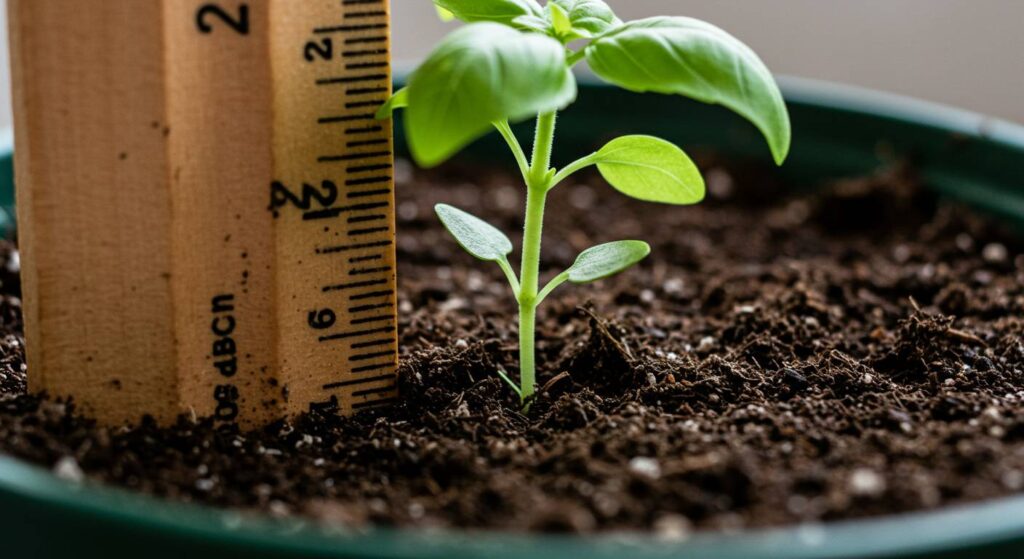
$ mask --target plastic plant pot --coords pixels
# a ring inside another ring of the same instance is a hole
[[[320,527],[298,520],[282,522],[240,513],[166,502],[116,489],[65,482],[35,466],[0,456],[0,557],[207,558],[364,558],[513,559],[712,557],[720,559],[798,558],[1024,558],[1024,495],[931,512],[737,534],[699,534],[684,542],[660,542],[645,536],[558,537],[477,533],[424,533],[381,530],[354,532]],[[1024,128],[962,111],[878,93],[800,80],[786,80],[784,84],[795,128],[792,155],[780,172],[794,185],[810,185],[825,178],[862,174],[896,158],[909,158],[921,172],[925,183],[946,195],[959,198],[998,218],[1024,228]],[[560,157],[577,157],[617,133],[653,133],[693,150],[704,148],[739,157],[769,159],[756,129],[724,110],[671,97],[639,95],[584,82],[578,102],[559,120]],[[10,135],[0,157],[0,204],[9,212],[12,199]],[[475,145],[463,157],[508,163],[501,140],[491,138]]]

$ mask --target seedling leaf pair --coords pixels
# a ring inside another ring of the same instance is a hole
[[[497,263],[504,268],[507,263],[507,257],[513,250],[513,244],[504,233],[481,219],[455,207],[444,204],[437,204],[435,211],[442,223],[463,249],[478,259]],[[622,272],[645,258],[650,252],[650,246],[646,242],[629,240],[608,243],[593,247],[582,252],[571,267],[557,277],[545,292],[549,292],[566,280],[578,284],[594,282]]]

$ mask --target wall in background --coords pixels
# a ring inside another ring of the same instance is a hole
[[[686,15],[703,18],[724,28],[751,45],[775,72],[837,81],[896,92],[950,104],[1024,123],[1024,34],[1020,29],[1024,19],[1024,0],[606,0],[625,19],[661,14]],[[395,13],[395,55],[397,63],[409,68],[451,27],[438,21],[429,0],[392,0]],[[0,2],[0,127],[10,124],[10,90],[6,33],[6,0]],[[69,63],[74,63],[74,53],[69,53]]]
[[[836,81],[905,94],[953,105],[1024,123],[1024,0],[606,0],[624,20],[656,15],[687,15],[707,20],[731,32],[756,50],[774,72]],[[392,0],[396,8],[395,59],[411,64],[444,35],[448,27],[436,20],[430,0]]]

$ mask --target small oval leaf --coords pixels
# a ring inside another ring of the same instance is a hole
[[[431,167],[440,164],[469,143],[491,130],[493,122],[504,120],[517,121],[540,113],[561,109],[576,98],[576,81],[566,63],[565,49],[559,41],[547,36],[523,32],[495,23],[472,23],[450,34],[411,77],[408,88],[408,111],[406,121],[410,151],[420,166]]]
[[[596,164],[603,177],[617,190],[628,196],[645,201],[681,205],[695,204],[703,200],[705,193],[705,183],[696,165],[680,148],[669,142],[652,136],[634,135],[617,138],[605,145],[595,156]]]
[[[513,245],[506,235],[496,228],[482,220],[468,213],[449,205],[439,204],[435,208],[436,213],[445,227],[465,250],[478,259],[489,261],[499,261],[505,259],[513,249]]]
[[[569,37],[573,31],[573,26],[570,20],[567,12],[556,3],[549,3],[547,6],[552,29],[557,37]]]
[[[448,12],[458,19],[468,23],[486,21],[495,22],[507,25],[513,25],[512,21],[519,16],[543,16],[543,9],[533,0],[433,0],[436,6]]]
[[[408,88],[402,88],[389,98],[378,110],[375,116],[376,119],[381,120],[385,120],[392,117],[395,110],[407,107],[408,105]]]
[[[599,37],[587,46],[585,53],[592,70],[604,80],[633,91],[678,94],[703,102],[725,106],[752,122],[766,138],[776,163],[781,164],[787,156],[791,141],[791,126],[785,102],[770,71],[750,48],[720,28],[696,19],[680,17],[657,17],[630,22]]]
[[[650,254],[650,247],[646,242],[631,240],[613,242],[596,246],[586,250],[580,254],[573,265],[567,270],[569,281],[578,284],[593,282],[616,274],[636,264]]]

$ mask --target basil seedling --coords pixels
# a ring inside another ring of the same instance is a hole
[[[765,138],[776,163],[781,164],[788,154],[791,138],[789,115],[773,75],[751,49],[724,31],[703,21],[682,17],[657,17],[623,23],[602,0],[552,0],[542,7],[536,0],[433,0],[441,15],[469,23],[444,39],[412,75],[407,87],[397,92],[378,112],[378,118],[388,119],[394,110],[405,107],[407,137],[413,158],[423,167],[437,166],[494,127],[508,143],[527,188],[522,258],[518,276],[507,258],[514,251],[511,241],[500,231],[480,219],[446,204],[435,207],[443,224],[465,250],[481,260],[494,262],[504,271],[519,305],[520,379],[518,387],[502,374],[525,404],[535,391],[535,323],[537,306],[563,282],[589,283],[621,272],[645,258],[651,250],[645,242],[631,240],[608,243],[583,251],[573,265],[541,288],[538,277],[546,195],[573,173],[594,165],[610,185],[627,196],[651,202],[680,205],[695,204],[704,199],[705,185],[699,170],[682,149],[662,139],[640,135],[619,137],[594,153],[558,169],[550,167],[557,113],[576,100],[577,85],[571,68],[585,59],[594,73],[605,81],[632,91],[680,95],[703,102],[723,105],[749,120]],[[509,124],[536,116],[536,132],[529,158]],[[568,45],[582,41],[585,45],[574,49]]]

